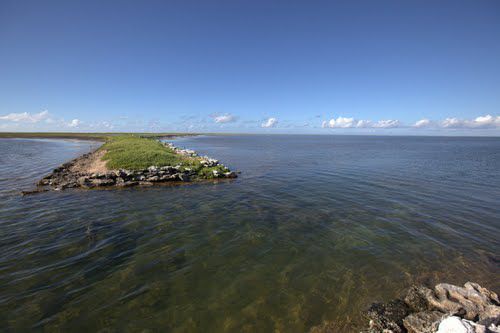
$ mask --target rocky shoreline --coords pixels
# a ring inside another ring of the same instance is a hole
[[[500,333],[500,302],[497,294],[472,282],[468,282],[462,287],[445,283],[441,283],[432,288],[428,288],[424,286],[413,286],[404,291],[401,297],[385,303],[373,303],[363,315],[368,322],[368,328],[355,330],[340,326],[336,322],[328,321],[320,325],[311,328],[309,333],[335,333],[342,332],[379,333]]]
[[[205,168],[210,168],[217,167],[224,171],[211,170],[209,175],[200,176],[200,174],[189,167],[181,165],[165,166],[151,166],[142,170],[127,170],[123,169],[115,170],[106,170],[104,161],[99,160],[103,153],[100,149],[83,155],[75,159],[63,164],[56,168],[48,175],[36,183],[37,187],[33,190],[21,192],[24,195],[54,190],[58,191],[73,188],[81,188],[85,189],[111,187],[115,187],[119,188],[137,186],[149,186],[162,183],[183,182],[190,182],[211,179],[228,179],[237,178],[237,174],[221,164],[218,160],[205,156],[199,156],[195,151],[187,149],[181,149],[170,143],[164,143],[164,145],[178,154],[199,159],[200,164]],[[100,168],[95,166],[96,163],[101,164]]]
[[[422,286],[414,286],[408,289],[402,298],[393,300],[387,303],[373,303],[366,314],[369,320],[369,329],[363,333],[385,332],[400,333],[489,333],[500,333],[500,302],[497,294],[472,282],[467,282],[463,287],[442,283],[437,285],[432,289]]]

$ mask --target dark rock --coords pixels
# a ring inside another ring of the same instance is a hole
[[[179,174],[179,179],[182,181],[186,182],[190,181],[190,176],[187,174]]]
[[[80,177],[79,177],[77,181],[77,183],[81,186],[83,186],[87,184],[88,180],[88,178],[84,176]]]
[[[181,180],[180,178],[180,174],[178,173],[176,173],[172,175],[168,178],[172,181],[179,181]]]
[[[50,183],[50,179],[44,178],[40,180],[37,184],[37,185],[42,186],[49,185]]]
[[[498,328],[498,332],[500,332],[500,315],[496,316],[492,316],[487,318],[480,319],[477,323],[486,327],[492,327],[490,326],[496,327]]]
[[[91,179],[90,183],[95,186],[110,186],[114,184],[115,183],[114,180],[110,179]]]
[[[404,300],[409,307],[410,307],[413,312],[417,312],[426,311],[429,307],[428,300],[427,302],[426,296],[431,292],[430,289],[423,286],[411,286],[408,290],[404,298]]]
[[[168,174],[160,176],[160,181],[169,181],[171,176]]]
[[[133,181],[125,181],[127,182],[122,182],[118,183],[117,181],[116,186],[121,187],[129,187],[138,185],[140,183]]]
[[[153,177],[149,177],[148,176],[147,181],[152,182],[157,182],[161,179],[160,178],[159,176],[151,176]]]
[[[28,195],[39,193],[46,192],[48,191],[48,189],[38,188],[37,189],[25,191],[21,191],[21,193],[23,196]]]
[[[109,172],[105,174],[105,178],[112,179],[116,179],[117,177],[115,172]]]
[[[381,332],[384,330],[390,330],[394,333],[402,333],[406,331],[403,325],[403,320],[410,312],[409,306],[402,300],[397,299],[387,303],[374,303],[368,310],[366,315],[370,320],[370,332]]]

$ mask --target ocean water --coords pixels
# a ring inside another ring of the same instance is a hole
[[[59,164],[96,147],[97,143],[76,141],[0,139],[0,331],[137,332],[306,332],[312,327],[326,321],[335,322],[339,332],[354,332],[365,323],[359,314],[374,301],[388,301],[413,283],[447,282],[461,284],[470,280],[499,292],[500,285],[500,138],[245,135],[241,136],[201,136],[175,140],[176,144],[219,159],[231,168],[242,172],[235,181],[113,190],[69,190],[22,197],[18,191],[31,188],[34,182]]]

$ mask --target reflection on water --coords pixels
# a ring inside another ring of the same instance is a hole
[[[89,149],[96,143],[37,140],[0,140],[0,324],[4,330],[89,331],[138,331],[142,329],[178,332],[271,332],[303,332],[325,320],[336,321],[348,331],[353,331],[360,321],[358,313],[372,301],[389,299],[411,283],[445,281],[457,283],[473,280],[498,291],[500,211],[500,140],[492,138],[440,138],[318,136],[216,136],[180,139],[175,143],[218,158],[232,168],[243,172],[234,182],[131,189],[51,192],[22,198],[18,194],[55,166]]]

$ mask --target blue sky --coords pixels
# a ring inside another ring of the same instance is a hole
[[[177,131],[214,132],[440,134],[500,135],[500,1],[490,1],[184,1],[2,1],[0,5],[0,131]]]

